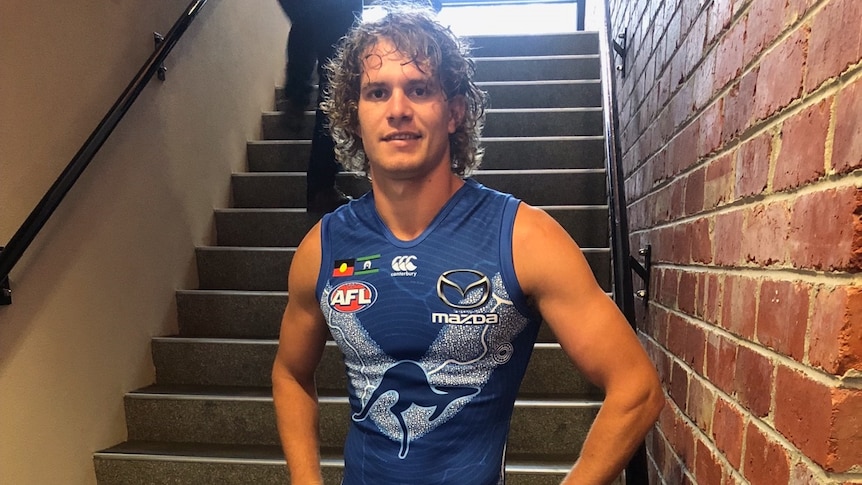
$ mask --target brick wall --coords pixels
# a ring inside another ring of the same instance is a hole
[[[628,30],[630,50],[624,79],[617,73],[617,94],[632,248],[652,244],[654,260],[651,299],[639,321],[646,346],[663,379],[668,404],[647,442],[652,483],[765,484],[862,483],[862,169],[862,0],[610,0],[612,33]]]

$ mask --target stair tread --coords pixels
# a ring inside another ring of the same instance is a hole
[[[237,399],[268,400],[272,398],[272,388],[267,386],[232,386],[210,385],[166,384],[153,384],[129,392],[126,396],[135,398],[158,395],[166,398]],[[530,393],[526,394],[519,394],[515,406],[531,406],[598,407],[602,404],[599,398],[579,398],[537,393]],[[338,402],[347,400],[346,389],[342,392],[324,389],[319,389],[318,395],[322,402]]]
[[[215,461],[274,462],[285,463],[282,447],[275,445],[228,444],[129,440],[96,452],[96,455],[102,458],[120,458],[136,456],[162,457],[162,459],[193,459],[201,461]],[[562,454],[514,454],[507,455],[507,467],[526,469],[533,467],[561,466],[570,467],[572,457]],[[341,448],[322,447],[320,451],[323,463],[342,465]]]

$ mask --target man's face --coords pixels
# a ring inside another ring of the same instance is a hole
[[[421,177],[442,164],[448,168],[451,164],[448,136],[455,131],[463,116],[465,102],[461,97],[446,101],[438,80],[432,76],[430,65],[426,63],[416,64],[396,50],[388,39],[381,39],[365,53],[358,109],[359,130],[364,150],[370,161],[372,180],[376,177],[390,177],[394,179],[407,179]]]

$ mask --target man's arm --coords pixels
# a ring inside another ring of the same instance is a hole
[[[325,322],[315,295],[315,288],[321,262],[320,227],[319,222],[306,236],[297,250],[290,268],[288,282],[289,299],[281,324],[278,350],[272,372],[273,393],[278,429],[291,478],[291,485],[319,485],[323,483],[320,466],[319,443],[319,413],[314,374],[324,348],[327,334]]]
[[[559,224],[541,210],[521,204],[516,217],[513,244],[513,255],[516,273],[523,290],[534,303],[555,334],[562,348],[580,371],[592,382],[604,390],[605,399],[584,443],[579,459],[563,483],[583,485],[611,483],[620,473],[656,419],[663,405],[662,391],[656,371],[631,328],[614,303],[598,285],[589,266],[580,249]]]

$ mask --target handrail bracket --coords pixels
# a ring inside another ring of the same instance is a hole
[[[154,46],[157,51],[159,47],[165,40],[164,36],[157,32],[153,32],[154,42]],[[164,63],[160,63],[157,72],[157,78],[161,81],[165,81],[167,69],[164,65]]]
[[[636,296],[642,300],[645,307],[648,302],[650,294],[651,268],[651,245],[648,244],[637,252],[644,258],[644,263],[642,264],[633,256],[629,256],[632,270],[644,281],[644,288],[635,292]]]
[[[625,78],[626,73],[625,69],[626,59],[628,52],[627,34],[628,28],[625,28],[622,33],[618,33],[617,37],[620,41],[615,40],[611,43],[614,50],[620,57],[620,64],[616,65],[616,70],[620,73],[623,78]]]
[[[12,293],[9,281],[8,274],[0,280],[0,305],[11,305],[12,301],[11,297]],[[0,252],[1,254],[4,248],[0,246]]]

